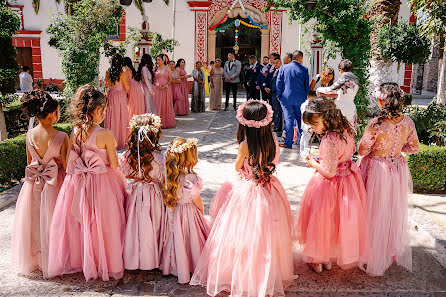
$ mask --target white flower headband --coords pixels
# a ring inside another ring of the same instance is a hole
[[[184,152],[190,148],[197,146],[198,142],[198,139],[196,138],[188,138],[185,143],[172,147],[170,146],[167,151],[170,152],[179,154]]]
[[[156,133],[160,131],[162,126],[160,117],[156,115],[151,113],[146,113],[148,114],[134,115],[131,120],[129,124],[132,131],[138,128],[141,128],[142,126],[136,124],[136,119],[140,117],[146,118],[150,118],[152,119],[152,123],[148,125],[144,126],[149,131]]]

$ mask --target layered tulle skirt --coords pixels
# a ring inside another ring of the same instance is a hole
[[[316,171],[306,188],[297,214],[296,225],[294,231],[301,248],[301,256],[303,261],[310,263],[327,263],[334,260],[342,268],[350,268],[356,266],[362,267],[367,261],[370,249],[367,225],[366,200],[366,193],[361,176],[355,164],[349,161],[339,166],[337,175],[329,179]]]
[[[411,175],[405,158],[401,154],[393,160],[389,158],[381,158],[374,156],[367,156],[362,159],[360,167],[367,192],[368,223],[370,232],[371,252],[367,267],[367,273],[375,276],[382,275],[394,261],[410,270],[412,269],[412,255],[410,245],[410,234],[409,236],[410,221],[408,217],[408,196],[412,186]]]
[[[211,232],[205,246],[197,267],[191,280],[191,284],[206,286],[208,295],[214,296],[223,291],[231,292],[231,296],[247,296],[284,295],[285,288],[293,283],[293,262],[291,232],[291,212],[285,191],[276,177],[271,177],[270,183],[264,186],[243,178],[225,184],[214,197],[211,208],[211,215],[216,215]]]

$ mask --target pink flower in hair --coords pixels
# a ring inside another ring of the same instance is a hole
[[[236,117],[240,124],[241,124],[248,127],[253,127],[258,128],[263,127],[269,125],[271,122],[273,118],[273,111],[271,105],[269,105],[266,101],[260,100],[249,99],[244,103],[240,105],[237,111],[237,115]],[[243,116],[243,111],[246,106],[253,102],[257,102],[261,103],[266,106],[267,110],[267,114],[265,118],[260,121],[250,120],[245,119]]]

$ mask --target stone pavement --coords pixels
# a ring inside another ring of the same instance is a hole
[[[342,270],[335,266],[332,271],[319,274],[312,272],[309,267],[296,259],[295,273],[299,276],[286,296],[446,296],[446,270],[437,259],[435,244],[427,234],[413,227],[412,232],[413,262],[413,273],[395,265],[391,267],[383,277],[370,277],[358,269]],[[15,203],[0,213],[0,296],[144,296],[206,296],[205,290],[200,287],[177,284],[174,276],[163,277],[159,271],[126,271],[122,280],[104,282],[97,280],[86,283],[81,273],[44,280],[38,272],[28,276],[21,276],[12,271],[10,264],[11,251],[10,245]],[[223,182],[234,174],[234,162],[237,152],[237,147],[235,139],[237,123],[234,110],[194,114],[184,117],[178,117],[178,128],[163,131],[164,135],[162,141],[164,147],[176,136],[199,138],[199,163],[196,167],[196,172],[203,178],[203,188],[202,195],[207,211],[210,200]],[[311,177],[313,170],[305,167],[298,155],[297,149],[283,151],[277,170],[277,175],[284,185],[294,213],[307,183]]]

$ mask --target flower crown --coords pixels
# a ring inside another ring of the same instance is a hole
[[[271,106],[266,101],[260,100],[249,99],[244,103],[240,105],[237,111],[237,115],[236,117],[240,124],[241,124],[248,127],[253,127],[258,128],[266,126],[272,121],[273,117],[273,110]],[[247,119],[243,117],[243,111],[246,106],[253,102],[258,102],[264,105],[267,109],[267,114],[264,119],[260,121],[252,120],[247,120]]]
[[[388,97],[388,95],[381,91],[379,86],[374,90],[373,95],[376,99],[378,99],[382,101],[385,101]],[[401,88],[400,90],[401,96],[404,97],[404,92]]]
[[[152,132],[154,133],[158,133],[161,129],[162,124],[161,123],[161,119],[160,117],[156,115],[151,113],[146,113],[148,114],[134,115],[130,121],[130,128],[132,131],[141,127],[143,127],[138,125],[137,126],[136,121],[137,117],[150,118],[152,119],[152,123],[148,124],[149,125],[144,126],[147,130]]]
[[[177,153],[179,154],[184,152],[190,148],[195,147],[197,146],[198,140],[197,138],[188,138],[185,143],[173,147],[169,147],[168,150],[168,152]]]

